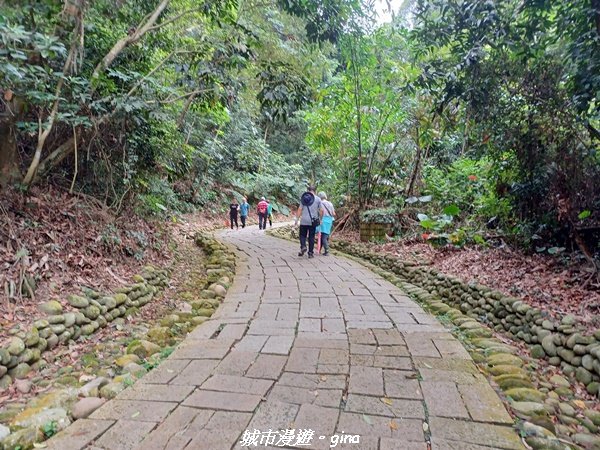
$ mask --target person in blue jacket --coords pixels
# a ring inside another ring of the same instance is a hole
[[[249,208],[250,206],[248,202],[246,197],[243,197],[242,203],[239,206],[239,211],[241,222],[242,228],[245,228],[246,224],[246,220],[249,212]]]

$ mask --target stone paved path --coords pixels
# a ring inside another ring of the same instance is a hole
[[[271,445],[241,446],[240,440],[245,430],[266,432],[260,438],[267,439],[269,430],[309,429],[315,432],[310,445],[297,445],[298,432],[288,448],[331,448],[333,435],[360,435],[360,443],[338,444],[335,448],[362,450],[425,450],[524,449],[501,400],[475,366],[464,348],[447,330],[395,286],[356,263],[340,257],[320,257],[310,260],[296,256],[297,245],[268,236],[253,227],[239,232],[222,232],[220,238],[238,248],[239,260],[236,279],[225,300],[212,319],[193,331],[168,359],[133,386],[95,412],[89,419],[80,420],[49,442],[49,447],[64,450],[85,448],[104,449],[199,449],[282,448],[286,433],[273,434]]]

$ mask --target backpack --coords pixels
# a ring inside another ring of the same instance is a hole
[[[267,205],[266,203],[261,201],[258,205],[258,209],[259,213],[265,213],[267,210]]]

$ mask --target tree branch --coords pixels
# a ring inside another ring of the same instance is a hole
[[[178,15],[170,19],[155,25],[149,27],[147,31],[153,31],[169,24],[174,22],[178,20],[184,16],[195,12],[198,12],[202,11],[202,8],[195,8],[181,13]]]
[[[133,33],[130,35],[117,41],[111,49],[98,64],[94,70],[92,75],[92,79],[98,78],[101,72],[108,68],[117,57],[125,48],[141,39],[151,29],[170,2],[170,0],[161,0],[155,9],[150,15],[145,17]]]

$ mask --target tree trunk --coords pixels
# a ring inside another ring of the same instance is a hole
[[[21,178],[18,155],[16,133],[15,125],[22,111],[23,107],[20,101],[13,99],[12,101],[6,102],[7,110],[0,112],[0,188],[19,181]]]
[[[420,169],[422,149],[419,141],[420,139],[420,132],[418,127],[416,127],[416,141],[415,139],[417,150],[415,158],[415,163],[408,186],[406,192],[406,196],[408,197],[412,196],[414,188],[418,175]]]
[[[17,182],[21,176],[19,169],[18,158],[17,145],[14,127],[14,122],[11,120],[0,120],[0,187],[4,187],[10,184]]]

